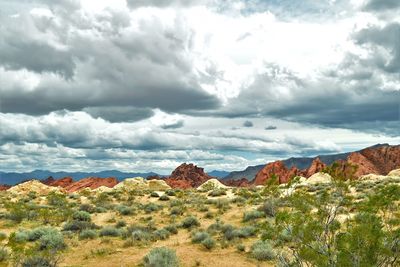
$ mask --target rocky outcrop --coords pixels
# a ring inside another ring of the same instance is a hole
[[[105,186],[111,188],[112,188],[119,183],[115,177],[102,178],[94,177],[88,177],[73,183],[65,187],[68,193],[69,192],[73,192],[86,188],[95,189],[101,186]]]
[[[37,180],[32,180],[25,182],[12,187],[7,190],[8,192],[13,193],[19,195],[25,195],[29,193],[30,192],[34,192],[38,194],[39,195],[46,195],[50,193],[51,192],[64,192],[64,190],[57,187],[54,187],[46,185]]]
[[[346,161],[357,166],[356,176],[359,176],[369,174],[387,175],[391,171],[400,167],[400,146],[391,146],[386,144],[384,145],[380,145],[364,149],[360,151],[351,153]]]
[[[47,179],[40,181],[44,184],[51,186],[56,186],[60,187],[65,188],[69,186],[74,183],[74,181],[72,177],[64,177],[59,179],[55,179],[51,176]]]
[[[391,146],[386,144],[380,145],[381,144],[348,154],[347,159],[343,160],[340,159],[336,161],[338,165],[337,171],[338,171],[349,176],[353,175],[352,170],[353,166],[356,166],[355,178],[367,174],[386,175],[391,171],[400,167],[400,146]],[[285,183],[296,176],[303,176],[307,178],[322,171],[327,165],[317,157],[313,160],[311,164],[307,169],[300,170],[293,165],[289,170],[285,165],[283,161],[275,161],[264,166],[264,168],[259,171],[252,183],[256,185],[264,185],[268,179],[275,175],[279,178],[279,183]]]
[[[282,183],[286,183],[295,176],[300,175],[300,170],[293,166],[293,167],[289,169],[284,165],[283,161],[276,161],[265,165],[265,166],[256,176],[252,183],[256,185],[264,185],[266,182],[268,180],[275,176],[278,178],[278,182],[281,184]]]
[[[4,191],[9,189],[10,188],[12,187],[8,185],[0,185],[0,191]]]
[[[165,179],[166,183],[173,188],[182,188],[180,189],[194,188],[198,187],[206,181],[213,178],[204,172],[204,169],[196,166],[197,165],[183,163],[175,169],[167,179]]]
[[[132,178],[128,178],[118,184],[113,188],[116,190],[145,190],[162,191],[167,190],[172,188],[163,180],[158,180],[154,179],[150,180],[147,180],[142,177],[136,177]]]

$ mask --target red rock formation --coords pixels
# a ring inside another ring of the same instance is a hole
[[[379,145],[371,147],[350,154],[345,161],[341,160],[337,161],[339,165],[338,172],[350,174],[352,172],[351,165],[357,166],[357,170],[355,174],[356,177],[371,173],[381,175],[387,175],[391,170],[400,168],[400,145],[396,146],[384,145]],[[326,166],[319,158],[315,158],[308,169],[298,170],[295,166],[288,170],[282,161],[276,161],[268,164],[261,170],[257,174],[252,183],[256,185],[264,185],[267,180],[274,174],[279,178],[279,183],[287,183],[293,176],[300,175],[308,178],[314,174],[323,170]]]
[[[304,169],[303,176],[308,177],[309,177],[316,173],[321,172],[325,167],[326,169],[326,164],[321,161],[319,157],[316,157],[312,162],[309,168],[305,170]]]
[[[73,183],[65,187],[68,193],[69,192],[74,192],[79,190],[85,188],[95,189],[101,186],[105,186],[111,188],[115,186],[118,182],[116,178],[112,177],[104,178],[92,177],[88,177]]]
[[[59,179],[55,179],[51,176],[46,179],[41,181],[43,183],[50,186],[56,186],[64,188],[71,185],[71,184],[75,182],[73,181],[72,177],[64,177]]]
[[[5,191],[10,188],[12,187],[8,185],[7,185],[0,185],[0,191]]]
[[[243,178],[235,180],[233,179],[224,179],[220,180],[220,182],[227,186],[236,187],[249,187],[251,185],[251,181],[243,177]]]
[[[167,179],[165,179],[166,183],[173,188],[179,188],[184,189],[189,188],[193,188],[197,187],[213,177],[212,177],[205,173],[203,168],[197,167],[196,165],[183,163],[175,169]]]
[[[286,183],[292,178],[300,173],[300,171],[294,166],[288,170],[282,161],[274,161],[276,162],[269,163],[262,169],[258,172],[254,180],[253,179],[253,184],[258,185],[264,185],[268,179],[269,179],[274,175],[279,178],[279,183]]]
[[[354,152],[350,154],[347,161],[350,163],[358,166],[356,176],[359,176],[371,173],[381,175],[387,175],[391,170],[395,169],[400,168],[400,145],[396,146],[382,145],[384,146],[373,147],[367,148],[362,150],[358,152]]]

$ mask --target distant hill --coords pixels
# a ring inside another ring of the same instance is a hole
[[[219,178],[223,178],[230,174],[230,172],[226,171],[217,170],[213,170],[213,171],[207,173],[208,175]]]
[[[321,161],[327,165],[329,165],[338,160],[346,160],[349,155],[353,153],[354,152],[342,153],[327,155],[321,155],[314,157],[292,157],[282,161],[287,168],[291,168],[293,165],[299,169],[305,169],[309,167],[315,158],[319,157]],[[258,172],[267,164],[262,165],[250,166],[244,170],[240,171],[234,171],[221,179],[228,179],[237,180],[243,178],[245,178],[249,180],[253,180]],[[377,144],[367,148],[366,149],[375,149],[382,147],[388,147],[388,144]],[[365,150],[365,149],[354,151],[359,152]]]
[[[36,171],[22,173],[12,172],[0,172],[0,184],[14,185],[23,181],[31,179],[45,179],[51,176],[56,179],[69,176],[74,178],[74,180],[80,180],[86,177],[101,177],[99,178],[114,177],[120,181],[126,178],[134,177],[139,176],[146,178],[149,176],[158,175],[158,174],[153,172],[143,173],[131,173],[123,172],[115,170],[109,170],[97,172],[54,172],[43,170],[34,170]]]
[[[266,164],[262,165],[250,166],[244,170],[240,171],[233,171],[228,175],[222,178],[225,179],[230,179],[237,180],[243,178],[243,177],[249,180],[253,180],[256,175]],[[292,157],[283,161],[287,168],[291,168],[292,166],[296,166],[297,168],[302,169],[308,168],[316,157]],[[316,156],[321,159],[321,161],[328,165],[332,164],[335,160],[344,160],[350,155],[350,151],[349,153],[344,153],[329,155],[322,155]]]

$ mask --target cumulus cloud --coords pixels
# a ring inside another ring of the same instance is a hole
[[[253,127],[254,125],[252,121],[246,120],[248,121],[244,121],[243,123],[243,127]]]

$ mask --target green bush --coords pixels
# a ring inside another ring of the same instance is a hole
[[[120,205],[116,207],[116,210],[122,215],[132,215],[133,213],[133,209],[134,208],[130,207],[124,205]]]
[[[191,242],[194,243],[199,243],[210,237],[210,236],[207,232],[203,231],[198,231],[200,232],[196,232],[192,235]]]
[[[264,261],[273,260],[276,256],[276,254],[273,248],[269,242],[265,241],[256,241],[251,247],[250,252],[252,257],[260,261]]]
[[[152,197],[156,197],[154,198],[159,197],[159,194],[156,192],[151,192],[150,196]]]
[[[178,215],[178,216],[183,214],[184,212],[182,208],[180,207],[172,207],[170,211],[170,214],[173,215]]]
[[[79,235],[79,239],[83,240],[84,239],[93,239],[97,237],[97,235],[96,231],[89,229],[85,229],[87,230],[83,230]]]
[[[275,217],[276,213],[277,200],[273,198],[269,198],[271,199],[267,199],[263,204],[258,210],[264,212],[267,216],[271,217]]]
[[[175,191],[170,189],[171,190],[168,190],[164,193],[167,194],[169,196],[176,196],[176,195]]]
[[[226,195],[226,190],[224,189],[213,189],[208,195],[208,196],[215,197]]]
[[[246,222],[257,219],[264,217],[264,213],[260,211],[254,210],[253,211],[249,211],[244,213],[243,220],[245,222]]]
[[[89,213],[95,213],[96,211],[96,207],[92,205],[88,204],[81,204],[79,208],[79,210],[88,212]]]
[[[157,240],[164,240],[169,238],[170,234],[170,232],[168,230],[164,229],[161,229],[154,231],[154,235]]]
[[[145,212],[148,213],[154,212],[159,210],[162,209],[162,206],[158,205],[154,203],[149,203],[145,205],[144,208]]]
[[[66,246],[63,236],[60,232],[56,231],[52,232],[49,232],[42,236],[39,240],[39,249],[42,250],[58,251],[64,249]]]
[[[244,244],[238,244],[236,247],[237,251],[241,252],[245,252],[246,248]]]
[[[160,202],[161,201],[167,201],[171,199],[165,194],[159,197]]]
[[[31,256],[33,257],[29,257],[23,260],[21,264],[21,267],[55,267],[57,266],[57,262],[48,258],[41,256]]]
[[[193,216],[189,216],[189,217],[184,218],[182,222],[181,223],[181,227],[186,228],[190,228],[195,227],[200,225],[200,224],[197,218]]]
[[[177,226],[173,224],[169,225],[168,225],[163,228],[172,234],[177,234],[178,232]]]
[[[201,243],[206,249],[210,250],[215,247],[216,243],[214,239],[210,237],[208,237],[201,242]]]
[[[0,263],[2,262],[6,262],[8,260],[9,256],[9,251],[4,247],[0,247]]]
[[[94,229],[98,228],[94,223],[83,221],[70,221],[65,224],[63,228],[64,231],[73,231],[73,232],[77,231],[81,231],[87,229]]]
[[[121,235],[121,231],[118,229],[114,227],[110,226],[105,226],[107,227],[102,228],[99,233],[100,236],[107,236],[116,237]]]
[[[152,237],[150,233],[144,229],[135,229],[137,230],[133,230],[131,234],[131,237],[133,241],[148,241],[152,239]]]
[[[91,221],[91,217],[90,213],[89,213],[85,211],[75,211],[72,216],[74,220],[78,221],[82,221],[89,222]]]
[[[117,228],[121,228],[126,226],[126,222],[122,220],[121,220],[117,222],[116,225]]]
[[[143,261],[144,267],[178,267],[179,265],[179,261],[174,250],[164,247],[158,247],[160,248],[155,248],[150,251],[144,258]]]

